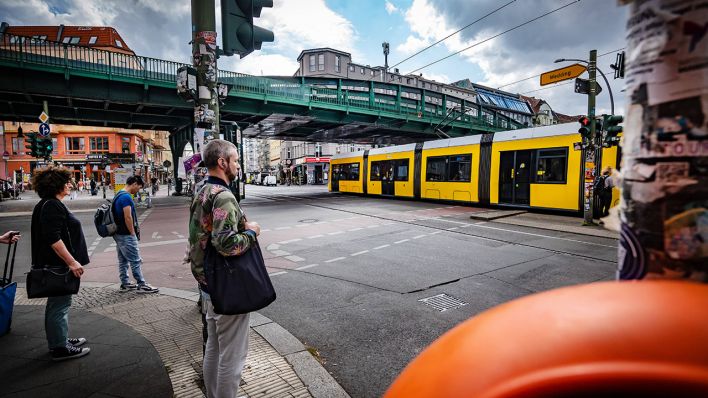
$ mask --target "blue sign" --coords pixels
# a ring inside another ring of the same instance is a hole
[[[44,137],[48,137],[50,134],[50,128],[49,124],[45,123],[41,123],[39,126],[39,130],[38,132],[40,136]]]

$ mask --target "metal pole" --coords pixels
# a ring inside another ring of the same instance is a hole
[[[192,56],[193,65],[197,72],[197,84],[198,98],[195,102],[194,115],[194,139],[195,143],[194,154],[199,153],[205,143],[212,139],[218,138],[219,118],[218,99],[215,93],[217,76],[217,68],[215,8],[214,0],[191,0],[192,16]],[[196,134],[196,129],[204,129],[204,138],[201,140],[201,134]]]
[[[589,144],[585,151],[585,158],[583,163],[584,171],[584,220],[583,225],[596,225],[593,221],[594,194],[593,189],[593,184],[596,174],[596,151],[597,145],[595,111],[595,99],[597,90],[596,77],[596,68],[597,50],[591,50],[589,58],[588,67],[589,81],[590,91],[588,95],[588,117],[590,120],[590,137]]]

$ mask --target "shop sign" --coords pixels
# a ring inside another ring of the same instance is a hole
[[[305,163],[328,163],[330,162],[330,158],[328,157],[306,157],[305,159]]]

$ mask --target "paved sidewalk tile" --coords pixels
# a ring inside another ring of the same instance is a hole
[[[201,317],[196,303],[192,300],[159,294],[151,295],[140,295],[129,293],[121,293],[110,287],[83,287],[78,295],[75,295],[72,306],[111,318],[132,327],[149,341],[157,351],[171,380],[175,397],[203,397],[201,369],[203,359],[202,352]],[[238,394],[253,398],[288,397],[312,397],[308,388],[298,376],[291,365],[262,337],[251,328],[249,335],[249,351],[242,377],[242,384]],[[19,288],[15,303],[19,305],[41,305],[45,303],[45,299],[27,299],[24,288]],[[260,320],[266,322],[266,318]]]

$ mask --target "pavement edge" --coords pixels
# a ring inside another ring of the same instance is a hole
[[[250,327],[270,344],[293,368],[296,374],[306,386],[314,398],[351,398],[346,392],[326,369],[315,359],[301,342],[285,328],[258,312],[252,312],[250,319]],[[178,289],[161,287],[158,294],[197,302],[200,293]],[[118,288],[119,283],[83,282],[82,287],[101,288]],[[17,285],[24,286],[24,282]]]

